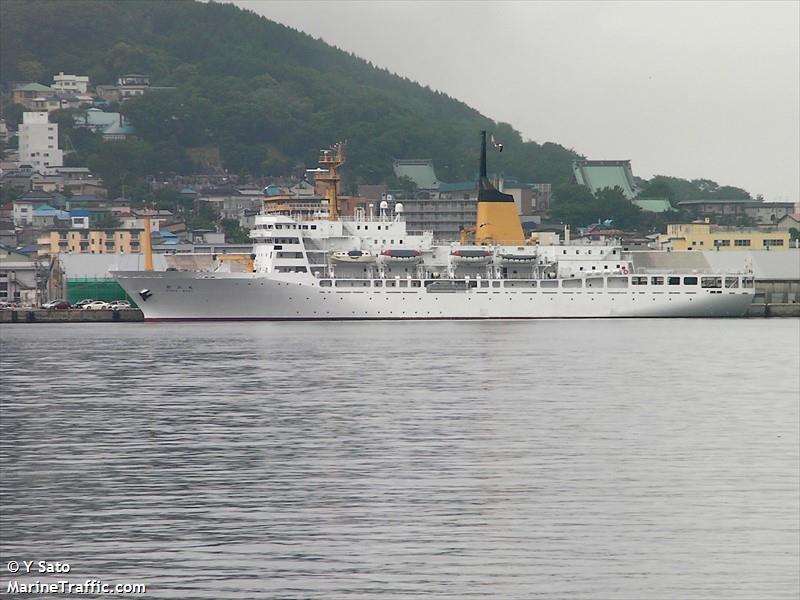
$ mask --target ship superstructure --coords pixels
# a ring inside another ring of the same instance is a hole
[[[512,197],[497,191],[486,176],[485,131],[482,136],[478,207],[475,228],[449,244],[434,244],[432,232],[407,232],[402,203],[381,202],[376,215],[358,208],[352,216],[337,215],[338,170],[344,162],[344,147],[339,144],[323,155],[324,179],[329,182],[326,207],[294,207],[268,199],[251,232],[254,253],[240,273],[230,269],[210,271],[116,272],[115,276],[131,297],[137,298],[146,320],[199,320],[432,319],[510,319],[600,317],[742,317],[755,295],[751,273],[644,272],[623,256],[620,246],[575,245],[537,246],[525,241]]]

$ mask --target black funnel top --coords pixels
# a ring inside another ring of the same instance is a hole
[[[495,188],[488,178],[487,173],[486,144],[486,131],[482,130],[481,136],[480,175],[478,185],[478,202],[514,202],[513,196],[501,192]]]

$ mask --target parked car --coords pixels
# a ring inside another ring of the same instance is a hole
[[[115,300],[110,303],[111,309],[127,309],[132,308],[131,303],[126,300]]]
[[[93,299],[83,299],[74,304],[75,309],[76,308],[82,308],[87,304],[89,304],[93,302],[97,302]]]
[[[106,310],[112,308],[108,303],[101,301],[93,301],[93,302],[83,305],[82,309],[95,310]]]
[[[4,302],[0,302],[0,310],[5,309],[9,309],[13,307],[11,303],[3,301]]]
[[[70,303],[65,300],[61,299],[56,299],[58,300],[53,300],[42,305],[42,308],[50,310],[63,310],[70,309],[71,307]]]

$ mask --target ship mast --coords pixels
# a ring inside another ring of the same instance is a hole
[[[329,211],[329,219],[333,221],[338,220],[338,185],[341,179],[338,170],[345,162],[345,146],[344,142],[339,142],[327,150],[322,150],[319,160],[320,166],[327,169],[327,172],[322,172],[317,175],[316,179],[327,184],[327,189],[326,193],[328,201]]]

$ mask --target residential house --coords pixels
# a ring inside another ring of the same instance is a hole
[[[24,304],[38,304],[38,266],[34,257],[23,253],[5,244],[0,244],[0,301],[9,302],[18,302]]]
[[[89,229],[90,225],[90,212],[85,209],[74,209],[69,211],[71,229]]]
[[[105,112],[97,108],[90,108],[84,112],[74,116],[75,127],[89,128],[93,131],[101,133],[102,137],[107,140],[124,140],[132,137],[136,134],[135,130],[125,117],[117,112]]]
[[[511,179],[507,180],[500,178],[498,182],[498,189],[503,192],[513,196],[519,215],[526,216],[541,213],[549,209],[551,193],[551,184],[523,183]]]
[[[52,94],[53,90],[49,87],[38,83],[26,83],[15,85],[12,89],[12,102],[30,108],[33,100],[43,96]]]
[[[34,200],[26,199],[24,196],[13,201],[13,221],[14,225],[20,227],[33,224],[33,212],[37,204]]]
[[[63,181],[64,183],[63,177],[56,175],[43,175],[35,172],[30,179],[30,188],[32,191],[49,192],[61,192],[64,188]]]
[[[126,74],[118,78],[117,86],[120,100],[123,101],[135,97],[140,96],[147,92],[150,86],[150,79],[148,75],[132,74]]]
[[[53,83],[52,88],[64,92],[70,92],[75,95],[87,93],[90,85],[90,80],[88,76],[71,75],[61,72],[58,74],[53,76]]]
[[[8,217],[0,216],[0,244],[5,244],[14,247],[16,247],[18,241],[16,232],[12,218]],[[10,203],[8,213],[11,213],[11,205]],[[0,210],[1,213],[6,211]]]
[[[40,229],[57,227],[63,223],[68,223],[70,220],[70,213],[47,205],[42,205],[33,210],[32,224],[34,228]]]
[[[785,215],[778,220],[775,224],[776,229],[788,231],[791,229],[796,229],[800,231],[800,212],[789,214]]]

